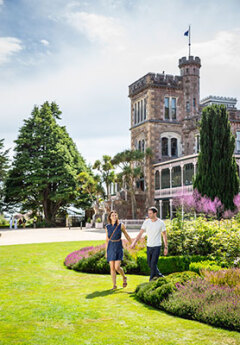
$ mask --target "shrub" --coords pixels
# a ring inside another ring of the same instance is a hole
[[[96,223],[101,223],[102,221],[100,217],[99,216],[96,220]]]
[[[176,283],[183,283],[191,279],[198,277],[198,274],[194,272],[190,272],[186,271],[187,272],[175,273],[171,274],[166,277],[161,277],[154,281],[149,282],[141,284],[137,286],[135,292],[136,296],[142,300],[146,303],[158,308],[161,308],[161,304],[162,300],[166,299],[176,288]]]
[[[212,271],[203,271],[202,274],[204,277],[204,279],[212,284],[222,286],[228,286],[235,289],[235,290],[239,295],[240,293],[240,269],[238,268],[231,268],[233,269],[229,269],[221,270],[216,272]]]
[[[207,258],[206,257],[198,255],[191,256],[187,255],[185,256],[160,256],[158,262],[158,267],[161,273],[165,274],[169,274],[175,272],[180,272],[187,271],[191,262],[198,262],[203,260]],[[150,273],[150,269],[147,263],[147,256],[146,252],[140,251],[137,255],[137,263],[139,267],[139,272],[140,274],[149,275]]]
[[[199,274],[204,270],[213,271],[218,271],[222,269],[222,267],[218,265],[217,264],[215,261],[205,260],[207,261],[194,262],[190,263],[189,268],[190,271],[193,271]]]
[[[239,331],[240,329],[240,302],[239,298],[235,292],[234,289],[227,286],[224,287],[211,284],[211,283],[200,278],[181,284],[177,284],[177,290],[174,290],[168,299],[163,300],[160,307],[173,314],[182,317],[201,321],[216,326]]]

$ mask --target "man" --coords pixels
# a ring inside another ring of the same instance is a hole
[[[147,237],[147,256],[148,264],[150,268],[151,272],[150,277],[150,282],[155,277],[165,277],[159,270],[157,266],[159,256],[162,243],[161,240],[161,234],[163,235],[164,245],[164,253],[165,257],[168,253],[167,235],[165,223],[161,219],[157,217],[157,212],[158,212],[156,207],[150,207],[148,210],[148,218],[144,221],[140,231],[135,240],[131,243],[131,248],[134,248],[136,244],[140,239],[145,230],[146,231]]]

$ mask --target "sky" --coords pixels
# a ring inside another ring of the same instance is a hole
[[[10,149],[10,156],[13,155],[14,141],[17,137],[19,129],[23,124],[23,120],[29,117],[34,106],[43,104],[46,100],[57,102],[62,112],[62,119],[59,123],[66,126],[68,132],[77,145],[79,151],[88,163],[93,164],[96,159],[100,159],[105,154],[113,155],[130,147],[130,101],[128,97],[128,85],[149,72],[179,75],[178,59],[188,55],[188,38],[183,34],[191,24],[192,55],[201,57],[202,66],[200,72],[200,99],[210,95],[236,97],[240,108],[240,0],[173,0],[169,1],[155,0],[100,0],[96,1],[38,0],[0,0],[0,113],[1,121],[0,138],[5,138],[5,147]]]

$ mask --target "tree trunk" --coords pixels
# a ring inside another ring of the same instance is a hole
[[[136,202],[135,191],[134,189],[130,189],[131,200],[132,212],[132,219],[136,219]]]

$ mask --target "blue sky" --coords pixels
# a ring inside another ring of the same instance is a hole
[[[192,55],[199,56],[202,61],[200,89],[201,99],[209,94],[236,97],[240,100],[240,1],[236,0],[223,1],[179,0],[164,1],[158,0],[101,0],[97,1],[31,0],[0,0],[0,105],[1,127],[0,138],[5,138],[6,147],[14,147],[13,140],[15,140],[24,118],[28,117],[34,105],[40,105],[46,100],[57,102],[63,112],[61,124],[66,125],[69,133],[77,144],[79,150],[88,162],[92,163],[104,154],[112,155],[130,146],[130,124],[128,90],[128,85],[148,72],[179,74],[178,59],[188,54],[188,39],[184,34],[190,23],[192,28]]]

